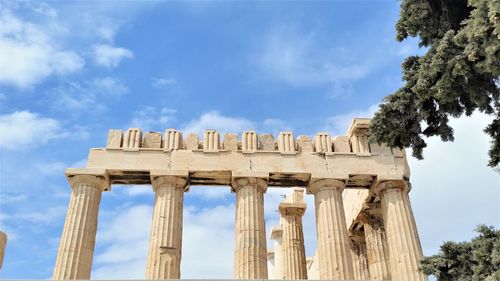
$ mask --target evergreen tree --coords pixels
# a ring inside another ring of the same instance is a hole
[[[441,251],[436,255],[424,258],[421,262],[422,271],[426,274],[436,276],[438,281],[500,281],[500,230],[495,230],[494,227],[488,227],[484,225],[480,225],[476,230],[480,234],[469,242],[462,242],[458,243],[452,242],[446,242],[440,247]]]
[[[495,116],[494,121],[484,129],[492,138],[489,154],[490,158],[489,165],[494,168],[500,161],[500,38],[500,0],[402,0],[400,18],[396,26],[397,38],[400,42],[410,36],[420,38],[419,46],[428,48],[424,56],[409,56],[402,65],[403,78],[405,85],[394,93],[386,97],[372,120],[372,130],[373,140],[379,143],[385,143],[392,147],[411,147],[413,156],[419,159],[423,159],[423,149],[427,146],[422,137],[440,136],[443,141],[454,141],[453,130],[448,123],[450,116],[458,117],[464,114],[469,116],[476,110]]]

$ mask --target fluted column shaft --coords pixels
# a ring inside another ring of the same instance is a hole
[[[153,216],[146,269],[146,279],[180,279],[180,268],[182,245],[182,229],[183,207],[183,196],[187,183],[187,177],[180,175],[159,175],[157,176],[152,174],[152,185],[155,192],[155,200],[153,212]]]
[[[409,201],[408,192],[409,189],[407,183],[402,181],[389,181],[381,183],[377,187],[377,192],[381,199],[382,212],[389,253],[389,263],[392,280],[411,281],[424,281],[428,280],[426,276],[419,271],[419,262],[423,256],[414,218]]]
[[[264,193],[267,187],[267,179],[252,177],[242,178],[233,179],[232,187],[236,194],[236,209],[235,232],[234,274],[234,278],[239,279],[267,279],[268,275],[267,268],[267,253],[266,236],[264,216]]]
[[[73,189],[71,195],[56,262],[53,275],[53,280],[59,280],[90,279],[97,227],[99,206],[102,192],[108,185],[106,175],[75,175],[68,178],[72,188]]]
[[[283,240],[282,248],[283,246],[284,270],[284,279],[290,280],[293,279],[307,279],[307,265],[305,251],[302,218],[306,208],[305,203],[280,203],[279,210],[282,216]]]
[[[378,218],[365,214],[364,227],[368,264],[371,280],[391,280],[387,245],[385,231],[382,222]]]
[[[366,248],[366,243],[358,241],[351,244],[351,254],[353,262],[353,266],[354,280],[369,280],[370,278],[368,267]]]
[[[319,269],[320,271],[320,279],[352,280],[354,277],[348,234],[342,198],[342,191],[345,185],[344,181],[333,179],[319,179],[311,181],[308,187],[308,192],[313,193],[315,197],[316,219]]]

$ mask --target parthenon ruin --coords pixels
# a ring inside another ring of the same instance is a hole
[[[150,184],[155,194],[149,249],[145,274],[145,279],[179,279],[182,248],[182,236],[184,192],[188,192],[191,185],[229,185],[236,198],[234,268],[234,279],[307,279],[307,267],[317,266],[318,280],[428,280],[418,269],[418,262],[423,256],[408,195],[411,188],[409,181],[410,173],[404,151],[369,142],[369,119],[357,118],[352,121],[346,135],[333,137],[323,131],[312,138],[300,135],[296,140],[291,131],[281,132],[276,140],[269,134],[257,135],[256,131],[244,131],[239,141],[236,133],[225,134],[221,142],[219,132],[207,129],[201,142],[197,134],[189,134],[185,139],[180,131],[168,128],[164,134],[157,132],[142,133],[140,129],[110,130],[105,148],[90,149],[86,168],[66,168],[66,175],[72,188],[72,192],[53,276],[55,280],[90,279],[97,227],[98,212],[102,192],[110,192],[112,185]],[[268,187],[301,188],[314,196],[316,217],[317,253],[313,261],[306,261],[301,219],[306,207],[302,200],[302,192],[295,192],[278,207],[283,221],[280,229],[273,229],[271,238],[280,240],[280,258],[284,265],[279,276],[268,271],[268,255],[264,214],[264,194]]]

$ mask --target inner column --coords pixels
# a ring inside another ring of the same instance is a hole
[[[278,205],[282,220],[283,236],[283,245],[282,243],[284,260],[284,279],[292,280],[297,279],[307,279],[307,267],[305,251],[302,218],[306,209],[306,205],[303,200],[303,190],[294,190],[291,196],[287,196],[286,200]]]
[[[236,195],[235,243],[234,264],[234,278],[239,279],[268,279],[267,264],[267,253],[266,236],[264,214],[264,193],[267,187],[267,182],[268,174],[263,175],[251,175],[244,177],[235,177],[233,174],[232,188]]]

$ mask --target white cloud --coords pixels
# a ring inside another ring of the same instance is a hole
[[[305,33],[289,27],[281,27],[272,31],[264,41],[264,45],[258,56],[257,60],[261,68],[269,75],[273,78],[293,86],[300,87],[315,87],[326,86],[330,87],[330,94],[335,96],[346,92],[351,82],[358,80],[366,76],[373,69],[367,60],[362,58],[347,60],[346,57],[352,57],[352,54],[345,48],[333,46],[322,46],[314,32]],[[344,92],[339,93],[340,89]]]
[[[133,117],[131,121],[128,126],[130,128],[140,128],[144,131],[153,130],[161,131],[165,130],[169,126],[176,120],[176,110],[169,108],[158,108],[151,106],[147,106],[140,110],[134,112]]]
[[[344,135],[350,125],[353,118],[371,118],[378,109],[380,104],[375,104],[364,110],[356,110],[346,113],[333,116],[327,118],[327,122],[321,130],[324,130],[330,132],[335,135]]]
[[[234,204],[220,205],[209,208],[201,208],[188,205],[184,207],[183,242],[181,269],[183,278],[213,278],[217,277],[230,278],[232,274],[232,267],[234,224]],[[125,209],[113,215],[111,221],[103,223],[99,231],[97,239],[98,243],[104,244],[104,250],[98,253],[95,258],[95,265],[92,275],[92,279],[140,279],[144,277],[152,215],[152,206],[144,205],[136,205]]]
[[[11,85],[20,88],[26,88],[31,87],[39,83],[44,79],[52,75],[63,75],[80,70],[85,64],[83,59],[79,55],[72,51],[61,49],[55,42],[54,35],[50,29],[46,28],[42,28],[28,21],[24,21],[13,14],[8,9],[3,9],[0,13],[0,48],[0,83]]]
[[[425,255],[435,254],[441,244],[445,241],[459,241],[470,240],[475,234],[472,230],[479,224],[493,225],[500,229],[500,175],[487,166],[490,139],[482,130],[493,119],[489,116],[476,112],[471,117],[451,118],[450,125],[454,128],[455,142],[443,142],[437,137],[427,139],[428,145],[424,151],[425,159],[420,161],[410,156],[409,161],[411,173],[412,190],[410,194],[422,244]],[[411,151],[406,151],[409,156]]]
[[[222,115],[216,111],[212,111],[205,113],[197,119],[193,120],[186,124],[182,130],[185,133],[196,133],[201,134],[207,129],[214,129],[218,131],[222,135],[225,133],[240,133],[244,130],[249,130],[255,128],[255,125],[251,121],[244,118],[232,117]]]
[[[212,208],[199,208],[192,206],[187,207],[184,213],[183,260],[181,266],[181,270],[182,278],[223,278],[227,279],[232,278],[232,266],[234,247],[234,231],[235,209],[234,203],[225,205],[219,205]]]
[[[95,265],[92,274],[92,279],[118,279],[122,278],[131,279],[135,278],[140,279],[144,277],[152,215],[152,206],[146,205],[135,205],[121,211],[116,214],[110,222],[104,222],[98,233],[96,240],[100,243],[104,244],[104,250],[95,256]]]
[[[173,78],[156,78],[152,79],[152,87],[156,88],[157,89],[163,89],[167,87],[168,86],[173,85],[177,83],[177,80]]]
[[[67,136],[62,130],[61,124],[55,119],[40,117],[37,113],[33,113],[29,111],[17,111],[10,114],[6,114],[0,115],[0,132],[3,132],[0,136],[0,148],[5,149],[20,150],[46,143],[52,140]]]
[[[96,64],[102,66],[110,68],[117,67],[123,59],[129,59],[133,58],[133,54],[130,50],[105,44],[94,45],[94,59]]]

